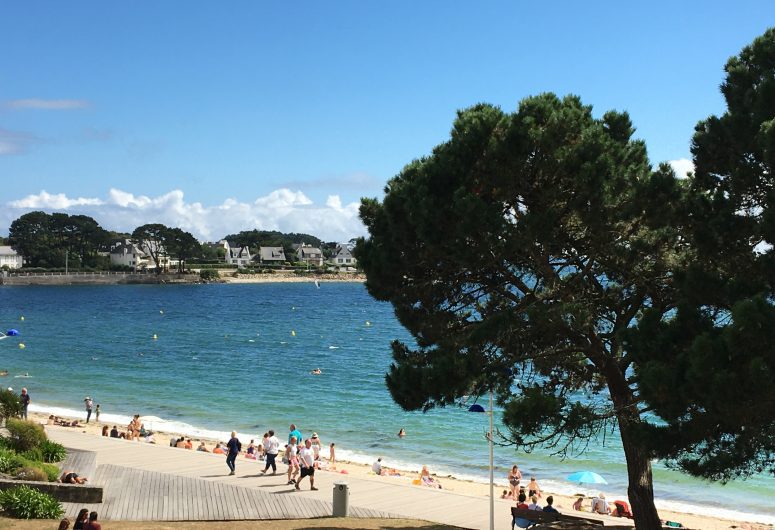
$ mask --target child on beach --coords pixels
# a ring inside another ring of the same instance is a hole
[[[100,404],[97,404],[95,410],[95,421],[98,422],[99,422],[100,415],[101,411]]]
[[[335,461],[336,463],[335,450],[335,443],[331,443],[330,446],[329,463],[331,470],[336,470]]]
[[[286,449],[288,464],[288,472],[287,470],[288,480],[287,484],[296,484],[296,477],[298,476],[300,469],[298,457],[298,450],[296,444],[297,440],[296,436],[291,436],[290,441]]]

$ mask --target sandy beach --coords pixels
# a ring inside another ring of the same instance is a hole
[[[317,280],[319,284],[330,283],[352,282],[361,283],[365,282],[365,275],[358,273],[322,274],[299,274],[289,271],[282,271],[269,274],[239,274],[235,276],[230,272],[226,273],[222,272],[221,277],[222,282],[227,283],[244,284],[267,283],[313,283]]]
[[[772,529],[773,526],[742,521],[736,521],[672,511],[660,510],[660,516],[665,520],[680,522],[684,527],[702,530],[723,530],[730,529],[763,530]],[[326,469],[325,472],[351,475],[377,481],[394,481],[409,486],[418,476],[419,470],[415,471],[398,470],[401,476],[376,476],[371,470],[371,466],[344,461],[337,461],[334,469]],[[481,483],[434,475],[446,490],[465,495],[482,496],[489,496],[489,485]],[[514,501],[499,499],[501,492],[507,488],[505,474],[498,470],[496,476],[496,513],[507,512]],[[571,511],[575,498],[546,491],[539,503],[544,505],[546,496],[554,495],[556,507],[562,511]],[[100,437],[103,426],[111,424],[91,422],[87,425],[79,426],[76,430]],[[179,433],[156,431],[154,434],[157,445],[167,446],[171,437],[181,437]],[[197,438],[192,437],[193,447],[197,447],[201,441],[205,441],[207,448],[212,450],[217,440]],[[30,419],[46,424],[49,415],[38,413],[30,413]],[[47,429],[73,429],[48,425]],[[611,517],[611,523],[622,523],[621,519]],[[278,472],[284,471],[286,467],[278,462]],[[279,433],[278,437],[282,442],[285,433]],[[323,449],[322,454],[328,456],[328,449]],[[248,440],[243,440],[243,448],[247,446]],[[119,426],[119,430],[124,431],[124,426]],[[125,443],[144,443],[146,442],[127,442]],[[185,450],[171,448],[169,450]],[[424,486],[412,486],[420,488]],[[257,439],[256,444],[261,442]]]

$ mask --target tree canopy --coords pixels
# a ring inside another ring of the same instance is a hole
[[[709,127],[699,124],[694,149],[698,176],[680,181],[666,164],[652,170],[643,143],[632,139],[633,128],[626,113],[608,112],[597,120],[578,98],[545,94],[525,99],[511,115],[484,103],[458,113],[449,138],[428,157],[413,161],[388,183],[383,201],[364,199],[360,214],[371,236],[358,244],[355,254],[367,275],[367,288],[374,297],[393,303],[397,317],[414,338],[414,344],[392,343],[394,362],[385,378],[392,397],[403,409],[422,409],[454,403],[462,395],[495,390],[511,442],[527,449],[542,443],[562,453],[615,424],[621,437],[629,474],[628,492],[638,528],[660,528],[653,502],[651,459],[662,457],[697,475],[722,479],[766,469],[772,471],[775,363],[769,329],[775,329],[769,252],[756,252],[765,238],[771,174],[766,156],[754,158],[740,146],[702,135]],[[775,99],[754,94],[758,89],[769,93],[775,62],[760,50],[745,52],[729,63],[725,94],[744,93],[755,108]],[[750,108],[735,111],[730,105],[728,127],[748,127],[758,146],[771,114],[752,124]],[[757,58],[760,78],[739,73],[747,55]],[[761,202],[751,211],[752,190],[758,190]],[[716,167],[700,153],[706,144],[709,159],[727,162]],[[751,160],[757,160],[758,178],[752,178]],[[748,80],[748,87],[733,87],[739,77]],[[770,31],[763,49],[774,50]]]

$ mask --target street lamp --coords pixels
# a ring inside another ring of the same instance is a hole
[[[493,447],[493,392],[491,388],[489,395],[489,410],[487,411],[489,415],[489,430],[487,435],[489,450],[489,472],[490,494],[490,511],[489,526],[490,530],[494,530],[494,470]],[[480,405],[474,404],[469,407],[469,412],[485,412],[484,408]]]

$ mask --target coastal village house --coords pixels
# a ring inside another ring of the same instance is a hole
[[[258,259],[259,263],[273,265],[271,264],[280,265],[287,261],[283,247],[262,247],[259,248]]]
[[[239,268],[245,268],[252,260],[248,246],[239,246],[226,240],[221,240],[219,243],[223,246],[225,253],[224,257],[226,264],[235,265]]]
[[[128,267],[135,271],[152,270],[156,270],[156,264],[151,256],[144,251],[138,245],[127,239],[113,247],[110,253],[110,261],[112,266],[121,266]],[[162,248],[159,260],[161,269],[166,270],[177,267],[178,260],[170,258]]]
[[[323,252],[318,248],[302,244],[297,247],[295,244],[297,261],[300,262],[315,266],[322,266],[324,261]]]
[[[22,255],[18,254],[11,246],[0,246],[0,268],[5,267],[12,269],[22,268],[24,259]]]
[[[357,260],[352,254],[351,250],[346,244],[338,244],[335,249],[333,254],[329,259],[327,263],[337,267],[357,267]]]

